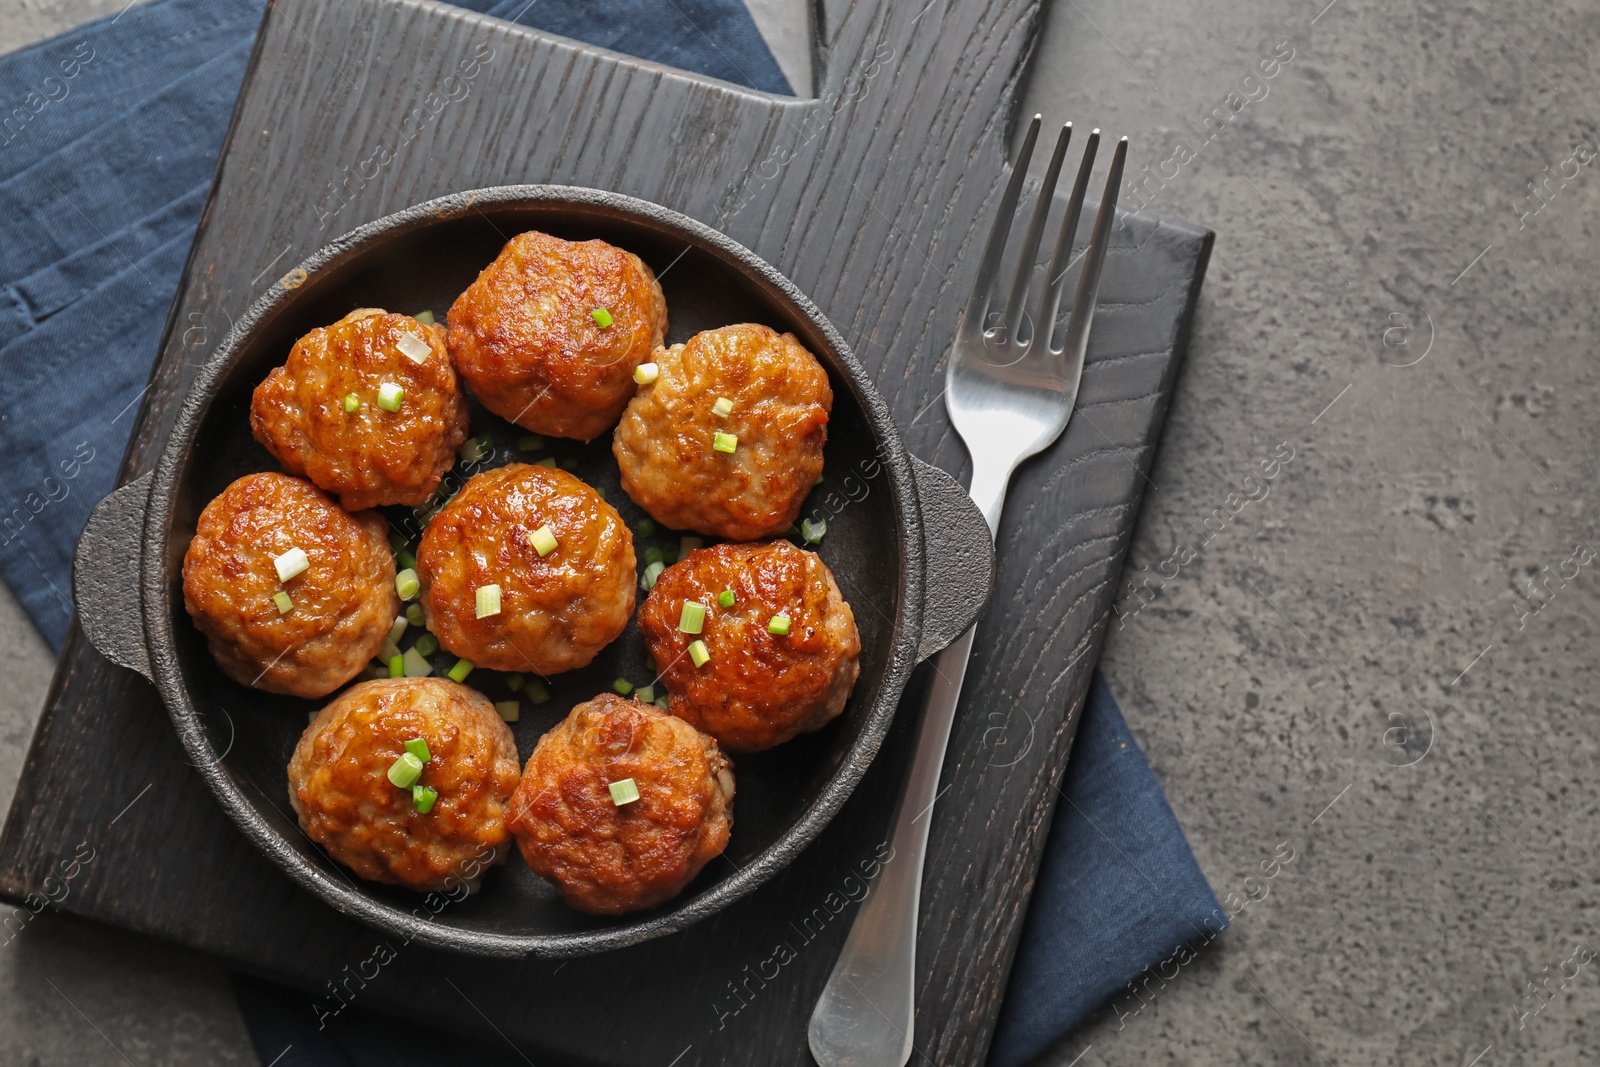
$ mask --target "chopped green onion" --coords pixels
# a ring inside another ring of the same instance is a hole
[[[618,781],[609,783],[608,787],[613,804],[619,807],[639,800],[640,796],[636,783],[631,777]]]
[[[680,558],[679,550],[674,546],[668,546],[663,549],[663,563],[668,566],[675,564]]]
[[[594,489],[596,493],[603,501],[607,499],[605,487],[596,486]]]
[[[650,546],[646,548],[644,556],[647,564],[652,563],[662,562],[663,558],[663,554],[662,549],[658,546]]]
[[[273,601],[280,615],[288,613],[293,608],[293,603],[288,593],[280,590],[273,597]]]
[[[431,310],[422,310],[411,316],[415,321],[427,325],[435,324],[437,320],[434,314]]]
[[[431,760],[431,752],[425,738],[419,737],[404,742],[405,750],[414,755],[425,764]]]
[[[694,601],[685,601],[681,610],[679,628],[681,632],[692,634],[698,634],[702,632],[707,609],[707,605]]]
[[[737,436],[719,431],[714,434],[713,448],[717,451],[730,454],[736,451],[737,443]]]
[[[297,547],[293,547],[275,558],[274,563],[280,582],[286,582],[308,569],[309,561],[307,554],[301,549]]]
[[[439,646],[437,637],[431,633],[424,633],[417,638],[412,646],[420,656],[429,656],[436,652]]]
[[[541,557],[549,556],[558,546],[558,541],[550,526],[546,524],[533,532],[531,539],[533,546]]]
[[[414,805],[417,812],[424,815],[429,814],[439,795],[434,789],[418,784],[413,786],[412,793]]]
[[[404,633],[408,625],[408,621],[404,615],[396,617],[392,625],[388,635],[388,640],[392,642],[397,642]]]
[[[319,711],[313,710],[308,713],[308,726],[314,724],[320,713]]]
[[[591,316],[594,322],[602,329],[608,328],[613,324],[614,320],[609,311],[605,308],[596,308],[591,311]]]
[[[375,662],[369,662],[359,676],[363,681],[372,680],[389,677],[389,675],[387,663],[380,664]]]
[[[645,592],[652,590],[662,572],[665,568],[665,564],[659,560],[648,564],[641,578],[640,585]]]
[[[655,706],[664,711],[670,711],[670,703],[668,697],[664,695],[655,700]]]
[[[494,706],[503,721],[510,723],[518,722],[520,718],[520,703],[516,700],[495,702]]]
[[[492,445],[487,438],[475,437],[466,440],[458,450],[458,456],[463,463],[476,463],[492,452]]]
[[[768,627],[769,633],[779,636],[786,636],[790,633],[791,621],[787,615],[779,614],[774,616],[769,620]]]
[[[823,483],[824,477],[823,473],[819,473],[813,485],[819,485]]]
[[[653,703],[655,697],[654,686],[646,685],[637,688],[634,692],[635,699],[647,703]]]
[[[557,461],[552,457],[544,457],[534,462],[537,465],[553,469],[557,467]]]
[[[736,600],[736,595],[732,589],[725,589],[718,595],[718,603],[723,608],[731,608],[735,606]]]
[[[827,524],[825,519],[814,522],[810,519],[803,519],[801,526],[803,540],[808,544],[820,543],[827,532]]]
[[[647,656],[645,661],[646,669],[653,674],[657,673],[657,664],[653,657]]]
[[[525,691],[530,703],[537,705],[547,702],[551,697],[548,687],[541,678],[533,677],[527,680]]]
[[[423,768],[423,761],[409,751],[403,754],[392,764],[387,773],[388,780],[397,788],[409,789],[419,781]]]
[[[475,600],[476,618],[483,618],[500,614],[502,589],[497,583],[477,587],[475,594]]]
[[[647,518],[640,521],[636,529],[636,534],[641,538],[649,538],[655,533],[656,529],[655,523],[651,520]]]
[[[406,618],[411,625],[419,627],[423,626],[425,622],[425,614],[421,604],[411,604],[406,609]]]
[[[432,353],[432,349],[424,340],[409,333],[403,333],[396,343],[396,347],[400,350],[403,355],[418,365],[424,364]]]
[[[407,567],[398,573],[395,580],[396,593],[404,600],[408,601],[413,599],[420,593],[420,582],[414,569]]]
[[[713,406],[713,412],[717,417],[725,418],[733,411],[733,404],[731,400],[725,397],[719,397],[715,402]]]
[[[404,652],[403,661],[404,673],[405,677],[426,677],[432,675],[432,667],[423,654],[414,646]]]
[[[358,411],[361,406],[361,402],[356,393],[349,393],[343,399],[342,404],[344,412],[348,414],[352,414]]]
[[[613,690],[620,695],[625,696],[629,695],[634,689],[633,684],[626,679],[619,677],[613,681],[612,686]]]
[[[505,680],[507,688],[511,691],[515,692],[523,688],[526,680],[525,676],[520,673],[512,673],[507,676]]]
[[[399,385],[392,382],[385,382],[380,385],[379,394],[377,402],[379,407],[390,412],[399,412],[404,399],[404,389]]]
[[[461,684],[474,669],[474,664],[469,659],[461,658],[450,669],[447,673],[447,677],[451,680]]]
[[[417,565],[416,555],[408,549],[401,549],[396,555],[396,562],[403,568],[407,568],[414,569]]]
[[[682,559],[692,551],[702,548],[705,545],[703,539],[697,536],[690,535],[686,535],[680,538],[678,549],[678,558]]]
[[[402,656],[395,656],[388,659],[388,676],[391,678],[405,677],[404,660]]]
[[[654,362],[646,362],[637,366],[632,374],[636,384],[645,385],[655,382],[659,376],[659,365]]]
[[[396,641],[392,637],[385,636],[382,643],[382,656],[386,661],[402,654]]]
[[[523,451],[536,451],[542,449],[545,443],[543,438],[537,435],[525,435],[520,437],[517,442],[517,447]]]
[[[688,647],[688,654],[696,667],[700,667],[710,660],[709,651],[703,640],[696,639]]]

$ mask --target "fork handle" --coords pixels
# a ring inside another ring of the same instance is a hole
[[[892,851],[856,915],[847,940],[809,1021],[808,1044],[820,1067],[903,1067],[913,1052],[917,928],[920,909],[920,892],[930,826],[943,762],[976,630],[974,625],[936,657],[934,677],[921,715],[911,773],[896,811],[890,841]],[[1002,472],[975,472],[971,495],[985,515],[993,535],[997,527],[1010,470]]]

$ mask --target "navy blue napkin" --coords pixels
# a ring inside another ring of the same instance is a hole
[[[74,544],[90,509],[113,485],[201,210],[260,18],[264,0],[153,0],[0,59],[0,212],[9,221],[0,259],[0,573],[58,651],[71,621],[70,568]],[[1171,958],[1178,943],[1211,937],[1221,914],[1165,798],[1103,683],[1097,678],[1084,716],[1009,988],[991,1064],[1012,1067],[1035,1055],[1147,969]],[[462,0],[461,6],[748,86],[787,93],[787,83],[740,0]],[[394,1048],[383,1019],[342,1012],[339,1025],[319,1033],[304,996],[259,981],[239,979],[240,1002],[264,1063],[295,1046],[277,1065],[499,1063],[505,1056],[407,1026],[405,1048]]]

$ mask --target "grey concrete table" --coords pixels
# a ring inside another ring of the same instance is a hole
[[[1025,107],[1134,137],[1126,203],[1214,227],[1219,241],[1102,664],[1218,892],[1237,913],[1232,930],[1192,956],[1175,956],[1044,1058],[1046,1064],[1566,1064],[1600,1059],[1597,927],[1595,655],[1599,536],[1585,489],[1597,466],[1596,247],[1600,10],[1577,4],[1466,0],[1449,3],[1060,0],[1047,11]],[[0,1062],[83,1063],[134,1064],[247,1063],[252,1059],[220,976],[201,960],[130,937],[57,920],[0,955]],[[42,645],[7,604],[0,624],[5,680],[3,791],[7,794],[50,668]],[[0,1],[0,51],[122,5]],[[759,4],[787,70],[804,69],[801,0]]]

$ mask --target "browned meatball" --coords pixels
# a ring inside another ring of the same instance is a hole
[[[499,255],[458,298],[448,313],[450,353],[475,393],[490,411],[539,434],[590,440],[613,426],[634,391],[633,372],[664,339],[668,314],[662,290],[650,269],[634,254],[598,240],[571,242],[532,230],[512,238]]]
[[[520,776],[514,735],[485,696],[464,686],[436,677],[371,680],[351,688],[323,710],[301,736],[288,767],[290,801],[306,834],[363,878],[424,891],[474,887],[488,867],[501,861],[509,848],[508,808]],[[407,751],[406,742],[419,738],[425,742],[428,756],[416,785],[436,795],[419,799],[415,787],[397,787],[388,776],[391,768]]]
[[[354,677],[379,651],[402,605],[395,591],[395,568],[382,517],[372,512],[348,514],[322,492],[303,480],[276,473],[258,473],[237,479],[203,509],[183,563],[184,604],[224,672],[237,681],[266,691],[304,697],[322,697]],[[303,551],[309,566],[282,582],[275,561],[295,550]],[[287,596],[285,611],[274,600],[281,593]]]
[[[446,649],[479,665],[503,671],[532,671],[546,675],[582,667],[624,630],[635,604],[635,560],[631,533],[619,515],[595,490],[562,469],[515,463],[474,476],[428,526],[416,555],[429,627]],[[499,612],[478,618],[478,589],[490,585],[499,587]],[[556,544],[545,556],[539,552],[546,527]]]
[[[842,597],[831,572],[817,555],[782,541],[763,544],[724,544],[691,552],[685,559],[662,572],[639,614],[639,624],[670,693],[670,711],[711,735],[730,751],[759,751],[817,729],[841,713],[858,675],[860,643],[852,611]],[[686,601],[706,607],[700,634],[681,631]],[[709,659],[698,667],[688,649],[695,640],[703,641]],[[771,620],[780,615],[788,619],[787,634],[771,633]],[[718,598],[725,589],[734,592],[735,605],[724,609]]]
[[[391,504],[420,505],[430,498],[468,433],[468,409],[446,350],[444,328],[378,309],[360,309],[327,327],[313,330],[294,344],[285,366],[274,369],[254,392],[251,410],[252,433],[290,473],[307,477],[322,489],[339,495],[343,506],[352,511]],[[380,392],[386,382],[404,391],[396,412],[380,406]],[[346,411],[346,397],[354,397],[355,411]]]
[[[814,356],[792,336],[747,323],[703,332],[683,344],[656,351],[653,358],[659,369],[655,383],[642,386],[624,414],[612,443],[626,493],[657,520],[671,528],[692,530],[736,540],[750,540],[782,532],[794,522],[806,496],[821,474],[832,392],[825,372]],[[735,438],[731,453],[715,448],[718,432]],[[716,413],[719,398],[732,403],[726,416]]]
[[[509,823],[527,867],[558,885],[570,906],[592,913],[615,914],[652,907],[677,895],[729,842],[732,804],[735,788],[731,765],[713,739],[651,705],[606,693],[575,707],[566,719],[540,738],[514,797]],[[639,799],[618,804],[609,786],[631,778]]]

